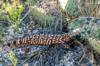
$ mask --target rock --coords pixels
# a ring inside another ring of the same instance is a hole
[[[28,62],[33,66],[37,65],[40,66],[48,66],[46,65],[51,66],[68,66],[66,65],[71,66],[77,66],[76,62],[80,59],[83,54],[83,49],[84,48],[80,47],[77,46],[68,50],[62,49],[62,48],[58,46],[53,46],[55,47],[48,48],[48,49],[44,51],[39,54],[40,53],[36,53],[38,54],[28,60],[27,62]]]
[[[1,63],[0,66],[3,66]]]
[[[22,66],[30,66],[28,65],[30,64],[26,63]]]
[[[8,64],[7,66],[14,66],[12,64]]]
[[[65,9],[65,7],[67,4],[68,0],[59,0],[60,5],[62,9]]]
[[[96,23],[99,27],[100,25],[100,19],[98,19]]]

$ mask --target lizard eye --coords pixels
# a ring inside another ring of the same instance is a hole
[[[16,44],[16,41],[13,41],[13,44]]]
[[[10,47],[11,46],[10,43],[6,44]]]

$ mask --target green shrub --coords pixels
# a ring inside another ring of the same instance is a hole
[[[10,51],[7,55],[7,57],[11,62],[13,65],[13,66],[17,66],[17,63],[18,61],[16,57],[14,52],[12,51]]]
[[[42,27],[46,27],[50,26],[53,21],[53,17],[46,15],[45,15],[40,12],[35,8],[33,8],[31,14],[32,12],[32,18],[37,21],[39,26]]]
[[[31,6],[35,5],[36,4],[38,0],[27,0],[26,2]]]
[[[24,6],[20,4],[17,4],[16,2],[12,4],[8,3],[3,3],[2,8],[5,9],[6,13],[7,12],[6,18],[7,16],[7,18],[10,23],[11,27],[16,28],[14,29],[18,29],[18,25],[20,24],[21,13],[23,12],[24,8]]]
[[[92,19],[89,21],[85,19],[83,20],[76,20],[72,22],[69,23],[69,26],[68,26],[71,31],[78,29],[81,29],[80,32],[81,31],[80,33],[81,37],[86,39],[90,42],[89,43],[93,48],[95,50],[100,53],[100,25],[97,25],[95,21],[97,19],[92,20]],[[83,25],[84,29],[82,29],[81,28]]]
[[[5,28],[5,26],[1,26],[0,24],[0,43],[2,43],[3,39],[3,35]]]
[[[76,0],[68,0],[68,1],[65,7],[65,10],[69,17],[70,16],[78,16],[77,5],[76,4]]]

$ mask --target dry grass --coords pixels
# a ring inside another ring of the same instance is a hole
[[[100,17],[100,0],[78,0],[77,4],[78,2],[78,8],[82,16],[89,16]]]
[[[94,38],[89,38],[90,45],[92,46],[95,51],[96,49],[96,52],[100,53],[100,40],[92,39]]]

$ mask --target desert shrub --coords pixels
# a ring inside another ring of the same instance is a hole
[[[31,14],[32,12],[32,16],[33,20],[37,21],[37,24],[41,27],[46,27],[50,26],[53,21],[53,17],[46,15],[45,15],[37,10],[36,8],[33,8]]]
[[[24,8],[24,6],[18,2],[17,1],[13,1],[11,5],[9,2],[5,3],[3,3],[2,8],[3,9],[4,9],[6,13],[5,16],[9,22],[11,27],[16,28],[14,29],[18,29],[18,25],[20,24],[21,13],[23,12]]]
[[[86,19],[80,20],[82,19],[78,19],[72,22],[70,22],[68,28],[69,26],[70,31],[74,31],[78,29],[79,29],[81,37],[88,40],[91,47],[92,45],[93,49],[100,53],[100,25],[96,23],[98,22],[97,21],[100,19],[92,19],[88,20]],[[84,27],[84,29],[81,29],[81,27]]]
[[[70,17],[74,17],[78,16],[78,12],[76,2],[76,0],[68,0],[68,1],[65,7],[65,10],[69,18]]]
[[[35,5],[37,2],[37,0],[27,0],[26,2],[31,6]]]
[[[7,55],[7,57],[11,62],[13,65],[13,66],[17,66],[17,61],[18,61],[14,52],[12,51],[10,51]]]

